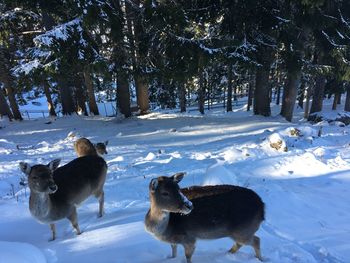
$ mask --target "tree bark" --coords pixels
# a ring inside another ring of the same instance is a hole
[[[270,99],[270,92],[269,77],[271,64],[273,55],[272,57],[273,52],[267,47],[261,48],[260,52],[260,56],[258,57],[258,61],[261,66],[257,68],[255,85],[254,96],[254,115],[271,116]]]
[[[248,94],[248,98],[247,111],[250,111],[253,101],[253,87],[252,83],[249,83]]]
[[[73,101],[73,96],[71,87],[65,81],[61,79],[60,81],[59,79],[59,85],[60,95],[62,107],[62,114],[65,115],[72,115],[70,114],[76,113],[76,109],[74,99]]]
[[[338,103],[340,96],[341,98],[341,94],[340,92],[336,92],[334,95],[333,105],[332,106],[332,110],[336,110],[337,108]]]
[[[280,100],[281,88],[280,84],[278,84],[276,98],[276,105],[280,105]]]
[[[148,114],[149,110],[149,100],[148,87],[146,79],[143,75],[140,64],[142,60],[139,46],[140,44],[140,35],[142,30],[141,19],[136,12],[132,12],[132,8],[128,2],[126,2],[126,7],[127,19],[126,21],[128,30],[130,50],[131,58],[133,66],[133,76],[135,83],[137,101],[138,107],[140,111],[140,115]],[[140,1],[138,0],[133,1],[137,7],[140,5]]]
[[[203,114],[204,114],[205,93],[205,92],[203,67],[203,55],[200,54],[198,60],[198,65],[199,85],[197,93],[198,93],[198,108],[200,113]]]
[[[86,101],[85,88],[84,90],[82,79],[80,78],[80,74],[75,77],[77,78],[75,82],[75,95],[77,107],[77,112],[81,112],[86,116],[88,116],[88,113],[86,105]]]
[[[228,112],[232,112],[232,89],[233,91],[232,82],[232,64],[230,61],[228,65],[228,70],[227,74],[228,78],[227,93],[227,102],[226,111]]]
[[[43,85],[44,92],[47,100],[49,113],[50,116],[57,116],[55,111],[55,107],[52,100],[51,95],[49,84],[46,80],[44,80],[42,85]]]
[[[350,85],[348,82],[346,85],[346,99],[345,103],[344,108],[345,111],[350,112]]]
[[[184,83],[180,83],[179,86],[179,91],[180,99],[179,97],[180,103],[180,111],[182,112],[186,112],[186,87]]]
[[[0,116],[6,116],[8,117],[11,122],[13,118],[13,115],[8,104],[4,93],[2,88],[0,88]]]
[[[281,113],[280,113],[287,121],[291,122],[292,120],[294,108],[297,96],[297,91],[300,80],[300,71],[295,73],[289,72],[287,74],[287,79],[283,94],[282,103]]]
[[[139,110],[140,110],[140,115],[143,115],[148,113],[149,111],[149,100],[148,89],[147,84],[144,77],[141,76],[141,74],[135,72],[134,77],[136,89],[137,102]]]
[[[306,91],[305,88],[305,80],[302,79],[301,82],[299,94],[298,101],[298,105],[302,110],[303,108],[304,105],[303,104],[305,96]]]
[[[319,112],[322,110],[324,94],[326,82],[326,78],[324,76],[320,75],[319,74],[316,78],[316,83],[314,89],[313,98],[311,107],[310,112],[310,116],[312,113]]]
[[[130,99],[130,95],[128,78],[126,73],[125,73],[123,69],[119,69],[119,71],[117,75],[117,101],[118,105],[117,105],[121,113],[127,118],[131,116]]]
[[[204,92],[203,77],[201,73],[200,78],[199,82],[200,82],[198,90],[198,107],[200,108],[198,108],[200,113],[202,114],[206,113],[204,111]]]
[[[126,3],[125,2],[119,1],[112,1],[112,5],[114,13],[116,13],[111,16],[117,21],[111,29],[112,31],[114,45],[113,50],[113,56],[115,64],[115,72],[117,80],[117,106],[120,112],[127,118],[131,116],[130,100],[129,79],[128,51],[128,47],[125,41],[126,36],[127,32],[125,17],[126,17],[125,10],[124,6],[121,5]]]
[[[23,119],[19,110],[19,108],[16,100],[14,91],[12,87],[7,84],[5,84],[5,88],[8,98],[13,115],[14,119],[17,120],[23,120]]]
[[[306,95],[305,93],[306,98],[304,110],[304,118],[307,119],[308,119],[309,116],[310,102],[312,90],[310,86],[306,89]]]
[[[99,112],[96,101],[95,96],[93,84],[90,72],[88,68],[85,68],[83,73],[84,77],[85,84],[88,96],[88,102],[90,113],[92,113],[94,115],[99,115]]]

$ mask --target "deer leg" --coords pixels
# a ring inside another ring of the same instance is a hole
[[[75,206],[72,213],[72,214],[66,218],[71,222],[71,223],[73,227],[76,231],[77,235],[80,235],[81,233],[78,223],[77,212]]]
[[[258,236],[254,236],[253,238],[252,247],[253,247],[255,251],[256,257],[257,258],[261,261],[263,261],[262,259],[260,247],[260,238]]]
[[[171,244],[172,252],[171,258],[175,258],[177,255],[177,244]]]
[[[98,192],[95,196],[97,199],[98,197],[99,203],[99,210],[98,217],[102,217],[104,213],[104,193],[103,188],[102,190]]]
[[[185,250],[185,254],[187,261],[187,263],[191,263],[192,261],[191,259],[195,249],[195,243],[185,243],[187,244],[183,244]]]
[[[50,228],[52,233],[52,239],[49,241],[52,241],[56,239],[56,229],[55,224],[50,224]]]
[[[231,253],[236,253],[242,246],[242,244],[236,242],[228,252]]]

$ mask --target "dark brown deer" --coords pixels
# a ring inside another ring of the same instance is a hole
[[[107,150],[108,140],[104,142],[101,142],[94,144],[89,140],[86,138],[80,138],[74,143],[74,147],[78,157],[80,157],[90,155],[98,155],[102,157],[106,154],[108,153]]]
[[[195,244],[197,239],[216,239],[226,237],[232,238],[236,242],[228,252],[234,253],[238,251],[242,245],[249,245],[254,248],[256,257],[260,260],[262,260],[260,249],[260,239],[255,234],[264,218],[264,204],[259,196],[253,191],[249,189],[237,186],[229,185],[205,186],[195,186],[188,188],[180,189],[178,184],[182,179],[185,173],[179,173],[169,177],[164,176],[153,179],[149,186],[151,206],[145,218],[145,222],[146,230],[160,240],[171,244],[172,250],[172,257],[176,257],[177,253],[177,244],[181,244],[184,248],[187,262],[191,262],[191,258],[195,249]]]
[[[80,204],[90,196],[93,195],[99,200],[99,217],[103,216],[104,202],[104,191],[103,189],[105,181],[107,169],[107,165],[103,158],[96,156],[87,156],[78,158],[59,168],[60,159],[53,160],[47,165],[40,164],[31,166],[28,163],[20,162],[20,168],[28,177],[28,183],[30,190],[29,208],[33,217],[41,223],[49,224],[52,232],[52,241],[56,238],[55,222],[61,219],[66,218],[70,221],[72,225],[76,230],[77,234],[81,233],[78,222],[76,206]]]

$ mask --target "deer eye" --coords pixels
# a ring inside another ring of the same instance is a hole
[[[32,179],[36,180],[40,177],[37,176],[32,176]]]
[[[162,194],[161,192],[162,196],[169,196],[169,193],[167,192],[162,192]]]

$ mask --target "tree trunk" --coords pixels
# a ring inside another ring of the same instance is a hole
[[[253,87],[252,83],[249,83],[248,94],[248,98],[247,111],[250,111],[251,105],[252,107],[253,99]]]
[[[60,95],[62,107],[62,114],[65,115],[70,115],[77,112],[76,111],[75,108],[76,110],[74,99],[73,101],[73,96],[71,87],[65,81],[61,79],[60,81],[59,79],[59,85]]]
[[[232,88],[233,90],[232,83],[232,64],[230,61],[228,65],[228,70],[227,74],[228,78],[227,89],[227,102],[226,111],[228,112],[232,112]]]
[[[11,122],[13,118],[13,115],[8,104],[4,93],[2,88],[0,88],[0,116],[6,116],[8,117]]]
[[[272,59],[272,52],[269,48],[265,47],[266,48],[261,48],[260,52],[260,56],[258,59],[258,63],[262,65],[257,68],[254,95],[254,115],[271,116],[270,99],[270,91],[269,78],[270,70]]]
[[[199,77],[198,94],[198,108],[200,113],[203,114],[204,114],[205,95],[204,77],[203,62],[203,55],[200,54],[198,60],[198,73]]]
[[[86,106],[86,101],[85,88],[84,90],[82,79],[80,78],[80,74],[75,77],[77,78],[75,82],[75,95],[77,107],[77,112],[81,112],[86,116],[88,116],[88,112]]]
[[[84,77],[85,84],[88,96],[88,102],[90,113],[91,113],[95,115],[99,115],[99,112],[96,101],[95,96],[93,85],[90,72],[88,68],[85,68],[83,73]]]
[[[12,87],[11,87],[7,84],[5,84],[5,88],[9,101],[10,105],[13,115],[14,119],[17,120],[23,120],[23,119],[19,110],[19,108],[16,100],[14,91]]]
[[[57,116],[55,111],[55,107],[52,100],[51,95],[49,84],[46,80],[44,80],[42,85],[43,85],[44,92],[47,100],[49,113],[50,116]]]
[[[340,92],[336,92],[334,95],[333,105],[332,106],[332,110],[336,110],[337,109],[337,105],[340,97],[341,97],[341,93]]]
[[[313,98],[311,107],[310,112],[310,116],[312,113],[319,112],[322,110],[324,94],[326,82],[326,78],[324,76],[320,75],[319,74],[316,78],[316,83],[314,89]]]
[[[121,113],[127,118],[131,116],[130,97],[129,85],[128,80],[127,74],[124,72],[124,69],[119,69],[118,72],[119,70],[117,77],[117,101],[118,105],[117,105]]]
[[[148,87],[146,79],[143,75],[140,64],[143,59],[140,50],[139,46],[141,41],[139,36],[142,32],[141,20],[138,13],[130,6],[129,2],[126,2],[126,8],[127,20],[126,20],[128,31],[128,37],[129,41],[131,58],[133,66],[133,76],[135,83],[137,102],[138,107],[140,111],[140,115],[148,114],[149,110],[149,100]],[[140,1],[138,0],[134,1],[135,6],[140,7]]]
[[[136,90],[137,101],[138,107],[140,111],[140,115],[143,115],[148,113],[149,111],[149,100],[148,89],[147,84],[144,77],[142,77],[139,73],[135,73],[134,75]]]
[[[350,112],[350,85],[348,82],[346,85],[346,99],[345,103],[344,108],[345,111]]]
[[[257,69],[256,78],[255,90],[254,95],[254,114],[257,115],[269,116],[271,115],[270,102],[269,93],[270,95],[269,88],[270,88],[268,84],[269,74],[269,69],[266,68],[268,67],[261,67]]]
[[[114,70],[116,75],[117,81],[117,106],[120,112],[127,118],[131,116],[130,98],[129,81],[129,59],[128,54],[129,48],[125,40],[127,37],[127,25],[125,19],[126,15],[125,2],[121,1],[111,1],[112,5],[114,14],[112,15],[117,21],[111,29],[112,40],[114,45],[113,50],[113,57],[115,64]]]
[[[300,79],[300,72],[301,71],[293,73],[289,72],[287,74],[287,79],[283,94],[282,103],[281,113],[280,113],[287,121],[291,122],[292,120],[294,108],[297,96],[297,91]]]
[[[304,105],[303,104],[305,96],[306,91],[305,88],[305,81],[303,80],[301,80],[300,90],[299,93],[298,101],[298,105],[302,110],[303,108]]]
[[[236,101],[238,100],[237,95],[237,85],[235,82],[235,88],[234,86],[233,91],[234,97],[233,95],[233,100]]]
[[[179,91],[180,99],[179,97],[180,103],[180,111],[182,112],[186,112],[186,87],[184,83],[180,83],[179,86]]]
[[[204,81],[204,77],[202,72],[200,72],[199,79],[198,96],[198,102],[199,112],[202,114],[204,114],[204,110],[205,96],[204,97],[205,92]]]
[[[307,119],[308,119],[309,115],[310,103],[311,95],[312,91],[310,85],[306,90],[306,98],[304,110],[304,118]]]
[[[276,105],[280,105],[280,100],[281,88],[280,84],[278,84],[276,98]]]

